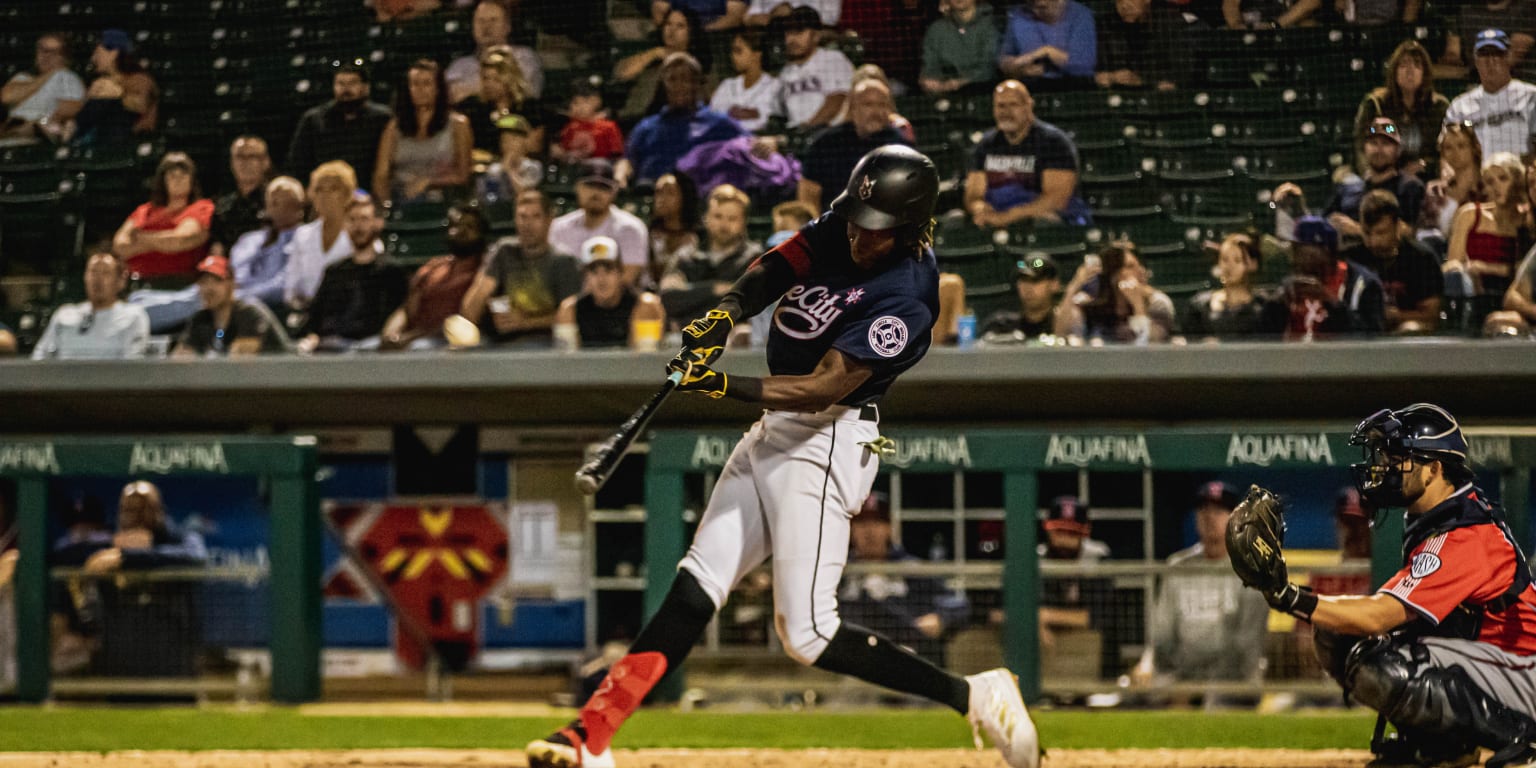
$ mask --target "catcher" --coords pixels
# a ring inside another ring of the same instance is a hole
[[[1255,485],[1230,519],[1226,534],[1232,565],[1245,584],[1261,592],[1272,608],[1313,623],[1316,654],[1347,695],[1381,713],[1371,747],[1378,757],[1369,766],[1467,766],[1477,763],[1480,747],[1494,750],[1486,765],[1492,768],[1536,766],[1536,595],[1525,559],[1501,512],[1475,484],[1465,441],[1456,419],[1440,407],[1423,403],[1374,414],[1356,426],[1350,442],[1363,448],[1365,461],[1353,465],[1354,481],[1363,498],[1376,508],[1401,507],[1406,510],[1402,568],[1372,596],[1322,596],[1289,581],[1282,549],[1285,528],[1280,500],[1270,492]],[[1397,729],[1393,738],[1383,738],[1386,721]]]

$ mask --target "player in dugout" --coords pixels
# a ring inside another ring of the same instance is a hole
[[[1283,510],[1276,496],[1255,485],[1230,519],[1227,534],[1232,565],[1245,584],[1260,591],[1273,608],[1314,624],[1317,657],[1350,697],[1380,713],[1371,747],[1378,758],[1369,766],[1469,766],[1479,762],[1479,747],[1492,750],[1488,768],[1536,767],[1536,596],[1529,569],[1502,512],[1475,483],[1466,440],[1454,416],[1438,406],[1421,403],[1374,414],[1356,426],[1350,442],[1363,448],[1365,460],[1352,466],[1360,496],[1377,508],[1400,507],[1406,510],[1402,568],[1371,596],[1324,596],[1289,581],[1281,548],[1284,534]],[[1397,729],[1393,737],[1383,737],[1388,721]]]
[[[1037,768],[1039,761],[1038,737],[1012,673],[1002,668],[964,677],[949,673],[887,638],[839,617],[837,591],[848,558],[851,520],[869,494],[889,441],[879,435],[877,403],[898,376],[925,357],[938,309],[939,276],[931,243],[932,213],[938,197],[939,174],[930,158],[901,145],[884,145],[863,156],[829,211],[755,261],[714,308],[684,329],[684,348],[667,368],[685,373],[677,390],[762,404],[766,412],[734,449],[715,486],[692,543],[664,601],[571,724],[526,748],[531,768],[601,768],[615,765],[610,747],[614,735],[663,676],[680,665],[741,578],[772,557],[775,628],[788,654],[799,662],[942,703],[965,716],[998,747],[1010,768]],[[736,323],[776,303],[767,348],[768,378],[740,376],[712,369]]]

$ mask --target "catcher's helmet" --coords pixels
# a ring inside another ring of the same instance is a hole
[[[879,147],[866,154],[853,169],[845,189],[831,204],[831,210],[860,227],[869,230],[884,230],[925,225],[931,218],[938,196],[939,179],[936,167],[928,157],[907,146],[892,144]]]
[[[1417,403],[1398,410],[1384,409],[1363,420],[1351,433],[1350,444],[1363,447],[1364,461],[1351,466],[1356,486],[1367,501],[1383,506],[1401,506],[1407,503],[1402,490],[1402,474],[1395,468],[1405,458],[1439,461],[1447,467],[1466,473],[1470,472],[1467,459],[1468,445],[1455,418],[1442,408],[1428,403]]]

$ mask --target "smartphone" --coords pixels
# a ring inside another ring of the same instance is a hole
[[[1084,265],[1097,269],[1102,268],[1101,257],[1097,254],[1090,253],[1085,255],[1083,261]]]

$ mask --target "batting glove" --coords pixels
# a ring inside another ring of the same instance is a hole
[[[719,399],[727,395],[728,379],[725,373],[713,370],[703,363],[695,362],[686,367],[683,378],[676,388],[680,391],[697,392],[708,396],[714,399]]]
[[[728,311],[719,308],[711,310],[682,329],[684,348],[679,357],[686,357],[692,362],[708,365],[716,361],[723,353],[734,324],[734,319]]]

